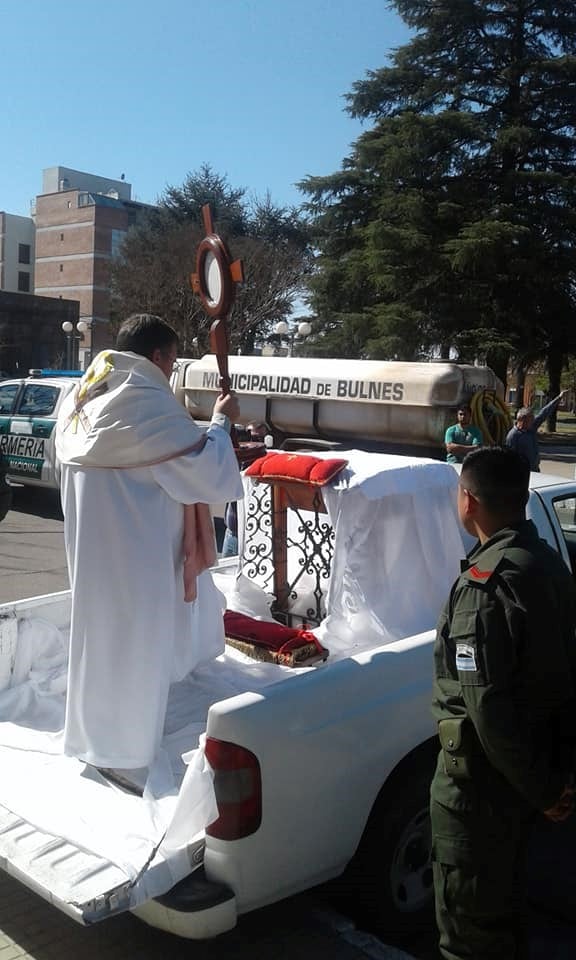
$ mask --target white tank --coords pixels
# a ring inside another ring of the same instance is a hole
[[[446,427],[456,422],[455,408],[478,390],[489,389],[503,397],[503,386],[490,368],[446,362],[428,363],[305,358],[230,356],[229,363],[232,386],[239,396],[242,423],[266,422],[276,436],[317,438],[348,443],[405,444],[427,447],[442,446]],[[173,384],[176,394],[196,420],[209,420],[218,391],[218,372],[215,356],[207,355],[197,360],[182,360]]]

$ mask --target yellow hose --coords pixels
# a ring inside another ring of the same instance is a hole
[[[504,445],[506,436],[513,424],[512,418],[507,408],[501,399],[491,390],[482,390],[474,393],[471,400],[472,423],[480,429],[485,445]]]

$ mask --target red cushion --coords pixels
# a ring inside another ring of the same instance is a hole
[[[321,654],[326,652],[314,634],[304,628],[291,628],[274,621],[260,621],[243,614],[227,609],[224,614],[225,635],[231,638],[250,642],[256,646],[261,646],[276,652],[285,653],[307,644],[313,643]]]
[[[348,461],[343,459],[323,459],[309,455],[288,453],[270,453],[253,463],[246,469],[245,475],[269,481],[278,480],[283,480],[320,486],[327,484],[347,466]]]

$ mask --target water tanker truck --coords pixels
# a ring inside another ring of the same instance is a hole
[[[443,440],[446,428],[455,422],[457,405],[471,402],[475,394],[482,393],[495,417],[507,417],[503,402],[503,385],[489,367],[449,362],[406,362],[281,357],[232,356],[229,361],[232,384],[240,399],[242,423],[263,422],[267,424],[276,446],[295,447],[303,440],[322,446],[408,452],[424,456],[444,456]],[[215,356],[207,355],[201,359],[182,359],[172,381],[175,393],[196,420],[209,420],[218,391],[219,379]],[[499,437],[485,435],[485,442],[492,442]],[[483,433],[493,433],[485,422]]]

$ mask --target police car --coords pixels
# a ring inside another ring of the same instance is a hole
[[[55,454],[55,425],[62,402],[67,395],[76,385],[82,375],[82,371],[42,370],[32,370],[27,378],[3,380],[0,384],[0,450],[8,464],[7,476],[10,482],[46,488],[59,489],[59,474]]]

